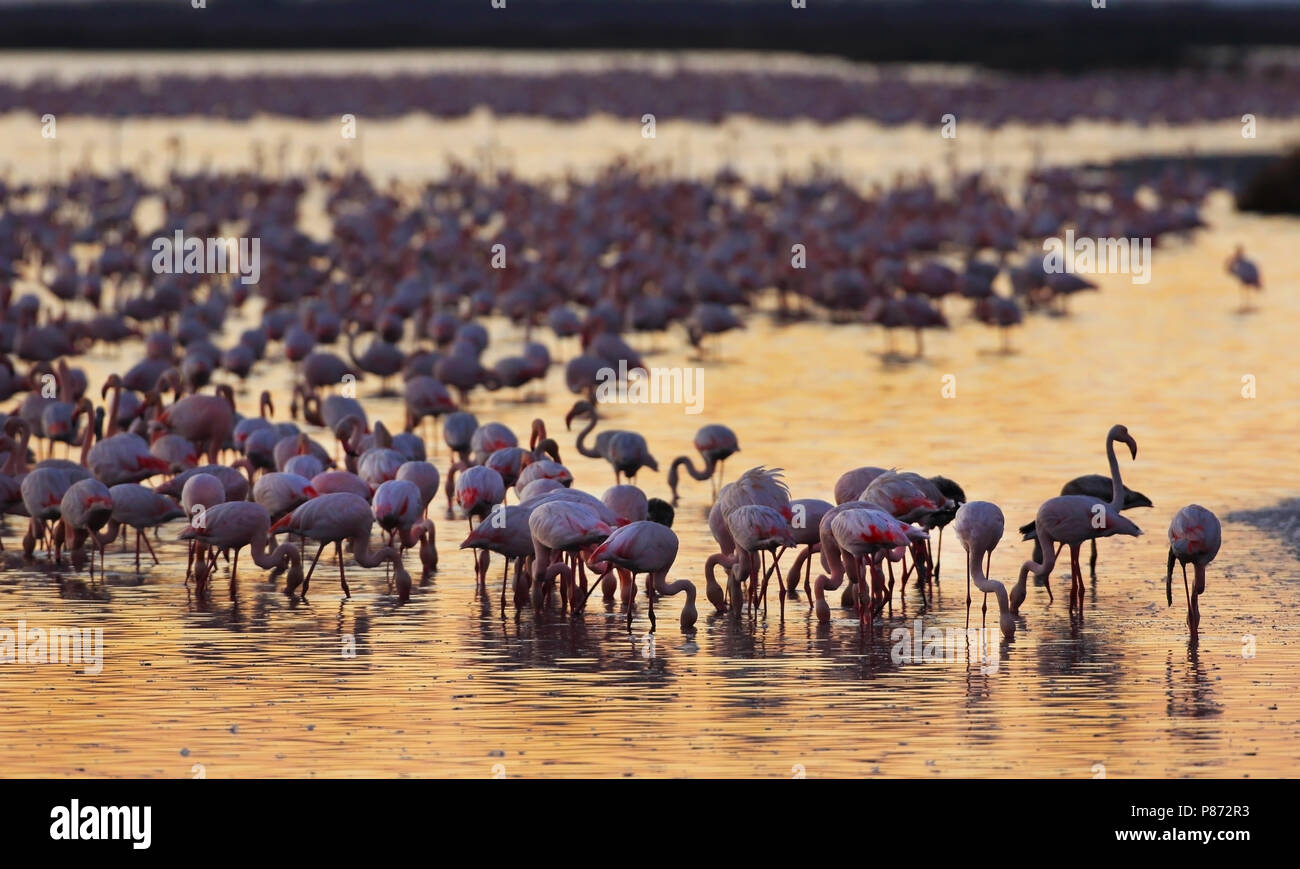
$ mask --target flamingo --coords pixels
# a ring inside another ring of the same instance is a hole
[[[472,529],[459,548],[464,549],[469,548],[482,549],[502,555],[505,559],[501,597],[501,603],[504,611],[506,587],[511,559],[516,561],[516,589],[524,559],[533,554],[534,546],[529,527],[530,508],[512,505],[506,507],[490,521],[482,522]]]
[[[795,559],[786,578],[787,593],[794,594],[798,588],[800,572],[803,571],[805,593],[810,594],[810,578],[813,555],[820,552],[820,524],[826,513],[835,508],[829,503],[819,499],[797,499],[791,502],[792,517],[791,526],[795,546],[803,546]]]
[[[1239,281],[1241,292],[1241,312],[1252,310],[1247,297],[1248,290],[1261,291],[1262,285],[1259,270],[1255,263],[1245,257],[1243,247],[1239,244],[1235,249],[1234,254],[1228,261],[1226,266],[1227,272]]]
[[[382,483],[375,491],[371,503],[372,511],[381,528],[390,533],[390,543],[396,538],[403,551],[417,540],[421,542],[421,555],[426,577],[437,565],[436,548],[432,548],[430,543],[433,527],[432,523],[423,517],[424,509],[423,496],[416,484],[407,480],[393,480]]]
[[[206,509],[226,501],[226,488],[217,477],[206,473],[198,473],[191,476],[185,481],[181,490],[180,501],[183,512],[190,522],[199,528],[207,521],[197,517],[206,516]],[[192,538],[189,542],[186,574],[185,581],[187,585],[192,574],[196,547],[196,542]]]
[[[1103,501],[1109,500],[1112,489],[1111,478],[1098,474],[1090,474],[1074,478],[1066,483],[1061,490],[1060,495],[1084,495]],[[1125,486],[1121,512],[1140,507],[1152,507],[1153,503],[1144,494]],[[1041,546],[1038,542],[1035,522],[1031,522],[1019,528],[1024,540],[1033,540],[1035,545],[1033,560],[1042,562]],[[1091,549],[1090,560],[1090,576],[1096,578],[1097,547],[1095,537],[1090,542]]]
[[[879,565],[883,557],[912,542],[927,539],[927,533],[895,518],[886,511],[866,502],[849,502],[826,512],[820,524],[822,554],[831,572],[830,576],[820,575],[813,585],[817,618],[822,623],[829,621],[829,610],[823,591],[837,589],[847,573],[857,586],[856,603],[859,615],[860,626],[864,627],[884,605],[885,588]],[[870,565],[872,584],[871,601],[868,605],[865,566]]]
[[[695,434],[693,444],[704,460],[704,465],[697,471],[689,456],[679,456],[672,461],[667,477],[667,482],[672,492],[674,505],[678,500],[679,468],[684,468],[691,478],[698,481],[711,480],[711,497],[716,498],[717,490],[720,486],[725,460],[740,450],[735,432],[726,426],[718,424],[702,426]]]
[[[647,573],[646,588],[648,613],[651,624],[651,633],[655,632],[654,595],[669,596],[685,591],[687,598],[681,613],[680,624],[683,631],[690,631],[697,619],[695,585],[687,580],[678,580],[672,583],[666,581],[667,574],[675,560],[678,549],[678,537],[669,527],[648,520],[635,522],[614,530],[592,553],[588,560],[589,567],[598,572],[605,572],[610,566],[623,568],[632,571],[634,583],[636,574]],[[631,629],[633,608],[629,600],[627,626]]]
[[[591,507],[580,502],[558,499],[543,501],[531,510],[528,521],[534,547],[532,602],[535,611],[540,613],[555,579],[560,578],[562,612],[568,605],[573,590],[573,612],[582,608],[576,597],[577,588],[573,568],[562,561],[565,554],[575,556],[581,576],[581,591],[585,598],[587,591],[585,576],[576,555],[579,550],[604,541],[611,533],[611,526]]]
[[[1175,561],[1181,563],[1188,606],[1187,624],[1194,640],[1197,636],[1199,624],[1199,597],[1205,590],[1206,566],[1216,558],[1221,545],[1221,524],[1215,514],[1200,505],[1192,504],[1180,509],[1172,521],[1168,533],[1170,544],[1167,566],[1166,587],[1168,604],[1172,605],[1172,574]],[[1186,568],[1188,561],[1194,566],[1194,585],[1189,591]]]
[[[124,483],[110,487],[109,491],[112,502],[112,512],[106,536],[110,541],[116,539],[122,526],[133,528],[136,533],[135,567],[138,573],[140,566],[140,544],[142,536],[155,565],[160,564],[147,535],[142,535],[142,530],[156,527],[187,515],[173,499],[156,493],[150,489],[135,483]]]
[[[231,568],[230,591],[232,600],[236,593],[239,551],[247,545],[256,566],[272,570],[272,578],[288,570],[287,584],[292,588],[302,581],[302,557],[297,545],[287,542],[281,544],[268,553],[266,548],[271,532],[270,517],[265,507],[254,502],[241,501],[216,504],[204,510],[202,525],[192,522],[180,535],[181,540],[191,540],[215,551],[229,552],[233,549],[233,562]],[[206,584],[208,572],[203,556],[199,556],[198,581],[200,589]]]
[[[795,545],[793,533],[786,516],[771,506],[747,503],[731,511],[725,515],[726,526],[736,547],[738,557],[733,567],[730,585],[733,604],[739,596],[741,579],[748,581],[751,606],[756,606],[758,597],[762,597],[765,605],[768,573],[764,573],[763,552],[773,552],[773,569],[777,571],[780,594],[780,610],[783,619],[786,590],[779,571],[779,551]]]
[[[1111,471],[1112,497],[1109,503],[1084,495],[1062,495],[1048,500],[1040,506],[1036,519],[1036,530],[1044,557],[1041,563],[1029,559],[1022,564],[1017,582],[1010,595],[1012,613],[1017,613],[1025,597],[1027,574],[1032,572],[1047,584],[1057,556],[1053,543],[1069,544],[1071,553],[1072,585],[1070,607],[1072,612],[1077,603],[1081,614],[1084,601],[1084,584],[1078,560],[1080,545],[1086,540],[1120,534],[1138,536],[1142,533],[1137,525],[1120,514],[1124,501],[1124,489],[1114,446],[1116,440],[1128,444],[1133,459],[1137,456],[1137,443],[1124,425],[1114,425],[1107,434],[1106,450]],[[1053,597],[1048,583],[1049,602]]]
[[[884,468],[869,466],[863,466],[844,473],[837,481],[834,488],[835,501],[837,505],[856,500],[876,478],[885,472]]]
[[[603,458],[611,464],[616,474],[616,484],[621,482],[624,474],[633,482],[641,467],[648,467],[653,471],[659,471],[658,463],[650,453],[645,439],[639,434],[631,431],[607,430],[596,436],[595,449],[585,446],[585,439],[597,425],[598,417],[595,406],[589,401],[581,400],[575,403],[565,418],[566,428],[571,428],[572,420],[583,415],[589,419],[588,424],[579,432],[575,446],[582,455],[592,458]]]
[[[100,555],[101,581],[104,573],[103,560],[104,545],[112,539],[101,537],[99,531],[112,520],[113,503],[110,491],[104,484],[95,479],[87,478],[78,481],[69,486],[61,498],[59,510],[62,520],[60,529],[62,536],[74,558],[74,565],[77,565],[76,557],[87,537],[91,538]],[[89,571],[93,581],[94,573],[93,552]],[[56,562],[58,559],[59,537],[56,533]]]
[[[1005,585],[1001,582],[987,577],[983,561],[1001,541],[1004,530],[1004,518],[1001,509],[989,502],[973,501],[964,504],[958,509],[954,521],[955,531],[967,553],[967,608],[969,625],[970,585],[972,576],[977,589],[986,594],[982,612],[987,611],[987,593],[994,593],[999,604],[1000,626],[1003,636],[1009,639],[1014,637],[1016,626]]]
[[[321,542],[306,576],[302,581],[301,597],[305,600],[312,574],[326,544],[334,542],[340,573],[340,582],[345,595],[350,598],[350,589],[347,585],[341,543],[350,542],[355,561],[363,567],[373,568],[384,562],[391,562],[399,599],[404,602],[409,599],[411,580],[402,563],[399,550],[389,546],[370,551],[370,532],[375,520],[369,503],[363,498],[353,494],[340,492],[319,496],[310,500],[272,525],[269,532],[276,533],[283,529]],[[292,594],[298,585],[291,573],[285,593]]]

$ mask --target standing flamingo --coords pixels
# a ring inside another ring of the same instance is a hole
[[[1181,509],[1172,520],[1168,533],[1170,544],[1167,566],[1166,587],[1168,604],[1172,606],[1172,571],[1176,559],[1182,566],[1188,609],[1187,623],[1193,639],[1197,637],[1199,622],[1199,597],[1205,590],[1205,567],[1215,559],[1221,545],[1221,525],[1215,514],[1200,505],[1192,504]],[[1194,586],[1188,590],[1186,566],[1189,561],[1194,565]]]
[[[644,437],[632,431],[607,430],[596,436],[595,449],[585,446],[585,439],[597,425],[598,417],[595,405],[585,400],[581,400],[575,403],[565,418],[566,428],[571,428],[572,420],[583,415],[588,417],[588,423],[578,434],[576,447],[582,455],[592,458],[604,458],[616,471],[616,483],[621,483],[624,474],[633,482],[641,467],[649,467],[653,472],[660,470],[657,461],[650,453]]]
[[[1084,495],[1103,501],[1109,500],[1112,492],[1112,483],[1109,477],[1098,474],[1090,474],[1074,478],[1063,485],[1060,495]],[[1142,493],[1125,486],[1121,512],[1138,507],[1153,507],[1151,500]],[[1033,540],[1035,544],[1033,560],[1042,562],[1041,548],[1038,542],[1035,522],[1031,522],[1019,528],[1024,540]],[[1090,576],[1096,579],[1097,546],[1095,537],[1090,542],[1091,549],[1090,560]]]
[[[560,580],[562,612],[568,607],[571,598],[573,612],[582,608],[577,596],[580,592],[585,603],[587,587],[581,560],[576,555],[582,549],[605,540],[611,533],[611,527],[595,509],[581,502],[564,499],[548,499],[534,507],[529,516],[529,528],[534,544],[532,603],[535,611],[540,613],[557,576]],[[574,573],[574,567],[563,562],[567,554],[577,565],[581,581],[580,591]]]
[[[704,459],[704,464],[698,472],[689,456],[679,456],[672,461],[667,477],[667,482],[672,492],[674,505],[678,500],[679,468],[683,467],[692,479],[699,481],[712,480],[711,497],[716,498],[717,490],[720,486],[725,460],[740,450],[735,432],[726,426],[718,424],[702,426],[694,435],[694,446]]]
[[[1239,282],[1241,290],[1241,312],[1252,310],[1247,297],[1248,290],[1262,291],[1262,283],[1258,267],[1250,260],[1245,257],[1243,247],[1239,245],[1235,249],[1233,257],[1229,259],[1226,268],[1228,273],[1236,277]]]
[[[739,507],[726,514],[725,523],[737,550],[737,560],[732,569],[732,578],[730,583],[733,612],[739,612],[740,585],[743,580],[748,582],[750,604],[756,608],[759,596],[766,602],[767,574],[762,552],[773,552],[773,570],[777,571],[781,612],[783,619],[786,590],[779,569],[780,551],[795,545],[792,529],[786,517],[771,506],[748,504]]]
[[[288,569],[287,583],[291,589],[302,581],[301,553],[295,544],[284,542],[268,553],[266,548],[270,533],[270,517],[265,507],[253,502],[241,501],[215,504],[204,511],[202,525],[192,522],[180,535],[181,540],[193,540],[215,551],[228,552],[233,549],[233,562],[231,568],[230,593],[232,598],[236,595],[239,551],[245,546],[249,547],[252,558],[259,567],[272,570],[272,578]],[[204,557],[200,554],[198,567],[199,587],[204,587],[209,572]]]
[[[372,568],[387,561],[393,564],[394,578],[401,602],[409,599],[411,580],[402,563],[399,551],[390,546],[370,551],[370,533],[375,520],[368,502],[363,498],[350,493],[341,492],[322,495],[312,499],[272,525],[270,530],[273,534],[283,529],[321,542],[306,576],[302,581],[301,597],[305,600],[311,576],[325,546],[333,541],[340,572],[340,582],[345,595],[350,598],[350,590],[346,580],[341,543],[349,541],[355,561],[363,567]],[[291,573],[285,593],[293,594],[297,585]]]
[[[1025,597],[1027,574],[1032,572],[1046,583],[1050,602],[1052,597],[1048,581],[1057,556],[1056,543],[1069,544],[1071,553],[1072,585],[1070,607],[1072,612],[1077,603],[1081,613],[1084,601],[1084,584],[1078,560],[1082,541],[1121,534],[1138,537],[1142,532],[1137,525],[1120,514],[1124,501],[1124,489],[1113,443],[1119,441],[1129,445],[1132,458],[1137,458],[1137,444],[1124,425],[1114,425],[1107,434],[1106,449],[1112,478],[1112,497],[1109,503],[1084,495],[1062,495],[1048,500],[1040,506],[1036,519],[1036,530],[1043,553],[1042,563],[1029,560],[1022,564],[1018,580],[1010,595],[1012,613],[1017,613]]]
[[[592,569],[604,573],[611,565],[632,571],[634,581],[637,573],[646,573],[647,604],[652,634],[656,626],[653,603],[655,594],[671,596],[684,591],[688,597],[681,613],[680,622],[682,630],[689,631],[697,620],[695,585],[687,580],[678,580],[672,583],[666,581],[667,574],[675,560],[678,549],[678,537],[670,528],[653,521],[638,521],[617,529],[589,556],[588,563]],[[628,602],[628,629],[631,630],[633,606]]]
[[[133,528],[136,534],[135,551],[135,566],[138,573],[140,567],[140,545],[142,537],[155,565],[160,563],[146,534],[141,534],[144,529],[153,528],[186,515],[179,505],[172,499],[136,483],[125,483],[109,487],[113,508],[106,536],[111,540],[116,539],[121,528]]]
[[[969,624],[970,586],[972,576],[977,589],[986,594],[982,612],[987,611],[987,593],[992,592],[996,595],[999,606],[1001,631],[1008,640],[1014,636],[1016,626],[1005,585],[1001,582],[987,578],[983,560],[1000,543],[1004,530],[1004,518],[1001,510],[991,502],[974,501],[963,504],[957,511],[954,523],[956,533],[967,553],[967,607]]]

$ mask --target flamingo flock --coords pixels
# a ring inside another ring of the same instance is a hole
[[[913,332],[919,357],[927,330],[947,327],[956,298],[971,302],[973,318],[1005,330],[1033,312],[1060,316],[1074,293],[1095,288],[1075,275],[1046,275],[1033,246],[1068,224],[1082,233],[1186,237],[1201,225],[1196,210],[1212,184],[1197,173],[1167,173],[1154,181],[1154,199],[1116,176],[1040,167],[1016,201],[981,174],[955,175],[944,185],[925,175],[863,193],[828,171],[764,187],[726,170],[710,181],[687,181],[623,163],[557,188],[456,166],[418,192],[378,187],[364,172],[313,167],[312,173],[186,171],[176,143],[160,225],[144,231],[134,222],[138,204],[160,193],[128,170],[102,177],[86,170],[42,185],[0,186],[0,400],[14,403],[0,419],[0,508],[25,520],[21,556],[103,573],[106,548],[135,530],[136,570],[160,529],[179,521],[188,551],[185,581],[207,596],[224,561],[234,597],[241,551],[301,601],[331,543],[342,595],[351,597],[348,569],[381,569],[397,604],[413,599],[415,557],[422,585],[442,567],[431,505],[445,495],[441,522],[464,520],[477,590],[487,593],[493,555],[502,558],[501,606],[580,620],[596,588],[611,606],[623,606],[629,627],[642,607],[653,629],[657,601],[682,594],[681,626],[689,631],[698,620],[695,582],[670,578],[679,550],[674,507],[709,480],[708,529],[717,547],[703,563],[704,597],[716,613],[738,618],[765,613],[774,576],[782,619],[801,590],[817,624],[832,622],[832,591],[864,630],[904,600],[910,579],[927,607],[941,578],[943,533],[950,523],[966,551],[969,582],[997,598],[1002,633],[1012,635],[1032,575],[1046,587],[1061,547],[1071,547],[1070,614],[1083,618],[1081,545],[1103,537],[1141,533],[1121,512],[1152,503],[1122,483],[1115,444],[1138,447],[1123,425],[1110,429],[1105,446],[1111,474],[1071,480],[1021,531],[1037,545],[1010,588],[991,575],[991,554],[1002,537],[1002,512],[947,478],[875,464],[847,469],[834,486],[834,502],[793,496],[782,469],[754,466],[726,481],[725,462],[743,453],[736,430],[710,422],[665,465],[666,499],[648,495],[662,464],[640,432],[612,427],[597,390],[603,372],[644,368],[633,341],[679,328],[696,349],[745,324],[762,292],[775,290],[778,322],[814,316],[872,323]],[[150,242],[177,232],[213,237],[233,222],[262,238],[268,259],[252,289],[231,275],[154,273]],[[1195,566],[1196,587],[1188,586],[1189,629],[1196,633],[1205,567],[1218,551],[1218,525],[1194,512],[1171,527],[1171,558]],[[539,402],[555,369],[576,400],[561,420],[534,419],[525,439],[501,421],[478,419],[483,390],[514,406]],[[92,385],[76,357],[121,346],[140,350],[131,366]],[[272,394],[244,391],[254,368],[283,359],[293,372],[279,415]],[[607,463],[614,485],[598,494],[584,492],[562,458],[570,452]],[[309,237],[297,226],[297,210],[312,187],[325,194],[328,238]],[[398,397],[403,411],[393,429],[367,411],[370,397]],[[493,268],[479,253],[496,245],[517,253],[510,268]],[[1247,285],[1260,274],[1239,249],[1228,271]],[[494,344],[487,319],[500,316],[518,327],[514,337]],[[814,254],[798,269],[785,253],[795,237]],[[224,324],[238,314],[254,326],[229,337]],[[41,285],[55,301],[15,289]]]

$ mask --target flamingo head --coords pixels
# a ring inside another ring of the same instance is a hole
[[[1129,446],[1132,458],[1136,460],[1137,450],[1137,442],[1129,433],[1127,427],[1121,424],[1114,425],[1108,435],[1108,440],[1118,441],[1124,443]]]
[[[565,417],[566,431],[571,429],[572,420],[580,416],[594,413],[594,408],[590,402],[586,400],[579,400],[574,404]]]

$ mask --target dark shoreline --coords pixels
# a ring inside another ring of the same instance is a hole
[[[279,0],[212,0],[201,10],[182,0],[167,3],[110,0],[87,5],[58,4],[0,7],[0,48],[153,49],[347,49],[386,48],[679,49],[784,51],[837,56],[859,61],[976,63],[1000,69],[1074,71],[1104,67],[1168,67],[1205,63],[1213,50],[1220,62],[1237,63],[1246,49],[1261,46],[1300,46],[1300,7],[1262,5],[1245,8],[1194,2],[1093,7],[1087,0],[1070,3],[1016,2],[994,3],[957,0],[884,0],[867,3],[816,0],[794,10],[788,0],[641,0],[507,0],[507,9],[494,9],[488,0],[345,0],[305,4]]]

